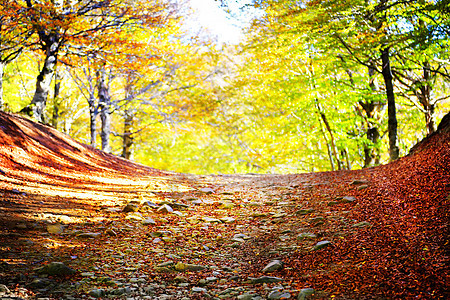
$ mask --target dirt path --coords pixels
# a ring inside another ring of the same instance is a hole
[[[0,290],[0,299],[78,299],[101,298],[134,299],[442,299],[448,298],[448,230],[450,179],[450,129],[432,137],[412,155],[385,166],[363,170],[290,175],[272,175],[198,176],[161,171],[135,164],[82,145],[47,127],[13,116],[0,113]]]
[[[293,251],[311,251],[317,242],[325,239],[333,241],[333,236],[328,232],[334,219],[345,218],[341,211],[347,204],[337,202],[331,206],[333,195],[312,198],[311,190],[328,186],[330,181],[320,181],[319,176],[183,176],[172,178],[140,178],[139,184],[91,188],[91,193],[84,189],[32,184],[13,187],[2,195],[2,253],[2,282],[9,287],[18,284],[25,296],[32,292],[39,296],[78,298],[85,294],[155,299],[235,298],[250,299],[268,298],[269,293],[273,299],[297,296],[303,286],[286,277],[289,264],[289,254]],[[69,278],[63,278],[58,274],[49,277],[32,271],[51,262],[61,262],[78,272]],[[276,258],[283,262],[283,268],[270,273],[262,272],[265,266]],[[252,279],[270,275],[267,283],[249,283]]]

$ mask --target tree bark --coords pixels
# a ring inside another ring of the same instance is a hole
[[[389,155],[391,161],[398,159],[399,155],[399,149],[397,143],[397,122],[395,101],[395,97],[393,85],[393,77],[391,72],[389,52],[389,47],[382,49],[381,53],[382,63],[382,74],[384,79],[386,91],[387,100],[388,104],[388,124],[389,146]]]
[[[333,156],[336,161],[337,166],[338,170],[342,170],[342,164],[340,160],[339,159],[337,152],[337,148],[335,142],[334,136],[328,121],[324,112],[323,112],[317,99],[316,100],[316,106],[320,116],[327,130],[330,137],[330,147],[332,151]],[[332,167],[332,170],[334,170],[334,167]],[[333,165],[332,161],[331,164]]]
[[[124,112],[124,123],[123,140],[122,157],[123,157],[130,160],[132,152],[132,148],[134,141],[134,139],[132,131],[134,119],[134,109],[127,108]]]
[[[46,46],[45,52],[46,54],[45,60],[41,71],[37,78],[36,85],[35,93],[33,97],[32,101],[30,105],[31,112],[34,119],[39,122],[44,122],[43,115],[47,100],[50,89],[51,82],[55,71],[55,67],[57,62],[57,57],[59,45],[57,42],[57,38],[56,35],[50,35],[48,38],[50,42]]]
[[[3,78],[5,65],[4,63],[0,61],[0,110],[3,110],[4,103],[3,94]]]
[[[95,96],[91,93],[90,92],[90,97],[88,100],[89,107],[90,121],[90,145],[95,148],[96,146],[96,142],[97,122],[97,118],[99,110],[95,103]]]
[[[59,110],[60,108],[61,102],[59,98],[60,91],[61,85],[61,76],[59,75],[57,71],[55,71],[54,91],[53,102],[53,110],[51,122],[51,126],[56,129],[58,129]]]
[[[422,82],[419,82],[420,84],[419,88],[415,92],[416,96],[423,107],[427,131],[428,135],[435,131],[435,126],[434,115],[435,105],[431,99],[431,87],[429,83],[430,77],[430,66],[429,62],[425,62],[423,66],[423,75]]]
[[[106,81],[106,72],[103,67],[98,73],[98,93],[100,113],[101,123],[101,132],[100,134],[101,138],[102,150],[108,153],[111,151],[110,145],[109,141],[111,132],[111,119],[110,112],[111,100],[109,92],[109,87]]]
[[[380,154],[377,147],[378,141],[380,137],[379,131],[376,122],[371,121],[376,118],[376,113],[380,105],[381,104],[371,98],[366,101],[360,101],[359,103],[363,109],[366,114],[364,118],[366,123],[366,137],[370,144],[366,143],[364,145],[364,164],[363,168],[369,167],[373,165],[378,165],[380,160]],[[372,94],[378,91],[377,85],[375,82],[375,69],[374,62],[370,60],[370,66],[368,67],[369,83],[370,90]]]

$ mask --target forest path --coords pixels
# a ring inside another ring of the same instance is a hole
[[[157,299],[201,299],[209,297],[251,299],[271,298],[278,299],[297,296],[301,292],[292,278],[283,278],[289,268],[289,254],[294,252],[312,251],[319,240],[333,241],[332,229],[334,220],[342,220],[347,212],[340,211],[352,201],[331,201],[337,196],[326,193],[326,187],[330,188],[329,177],[316,175],[267,175],[201,176],[179,174],[169,178],[142,177],[134,182],[126,181],[124,185],[74,187],[32,183],[10,186],[3,190],[1,223],[2,227],[1,238],[4,246],[1,250],[3,282],[10,286],[19,284],[20,289],[9,294],[30,296],[31,290],[39,296],[49,296],[57,298],[77,298],[83,295],[127,297]],[[35,270],[52,262],[60,262],[78,272],[68,280],[61,274],[48,271],[41,274]],[[277,262],[273,271],[265,272],[264,267],[273,261]],[[344,187],[353,188],[350,182],[340,182]],[[263,283],[252,283],[253,278],[259,278]]]
[[[433,299],[448,299],[448,233],[450,178],[450,125],[428,139],[410,155],[387,165],[358,171],[343,171],[286,175],[190,175],[157,170],[133,163],[80,144],[52,129],[12,115],[0,113],[0,283],[0,299],[75,299],[86,298],[153,299],[406,299],[414,298]]]

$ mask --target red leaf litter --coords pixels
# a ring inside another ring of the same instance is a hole
[[[203,227],[202,223],[185,226],[176,215],[167,215],[158,226],[160,230],[169,226],[178,226],[177,251],[183,251],[199,243],[210,248],[211,253],[204,258],[187,251],[180,257],[198,264],[207,265],[219,260],[223,266],[238,266],[237,277],[208,288],[214,296],[220,288],[241,286],[265,296],[275,284],[253,285],[246,279],[266,275],[262,270],[270,260],[281,259],[285,267],[269,275],[283,278],[283,286],[295,298],[302,288],[313,288],[315,292],[310,299],[449,299],[449,277],[448,258],[449,250],[450,150],[450,116],[446,116],[436,132],[414,147],[409,155],[386,165],[362,170],[284,175],[270,175],[196,176],[162,171],[134,163],[83,145],[47,126],[37,124],[19,116],[0,112],[0,283],[29,288],[22,294],[45,296],[58,299],[52,291],[42,292],[29,286],[34,277],[32,269],[50,261],[39,248],[46,235],[34,229],[40,222],[37,217],[47,214],[64,215],[92,220],[100,216],[110,220],[102,223],[105,231],[112,222],[117,228],[118,236],[102,236],[101,242],[68,240],[65,236],[54,237],[56,251],[48,247],[44,250],[56,257],[64,257],[77,270],[89,269],[86,264],[95,257],[105,263],[113,245],[124,245],[120,231],[125,214],[105,212],[105,208],[117,206],[151,191],[156,198],[171,199],[184,203],[189,198],[201,199],[206,204],[186,212],[186,219],[193,213],[198,217],[233,217],[237,222]],[[153,267],[159,263],[158,256],[133,251],[133,260],[147,263],[145,275],[155,281],[171,282],[177,274],[158,274]],[[127,239],[128,246],[133,249],[133,242],[141,243],[149,238],[149,231],[134,231],[134,239]],[[243,232],[249,237],[245,241],[232,247],[226,244],[235,234]],[[212,274],[207,271],[186,274],[189,284]],[[220,207],[220,202],[225,196],[236,205],[230,211]],[[190,299],[202,299],[204,294],[184,291]],[[319,249],[313,248],[321,241],[330,241],[329,246]],[[183,192],[167,189],[169,185],[186,188]],[[169,241],[163,251],[176,251]],[[82,229],[81,225],[67,224],[68,229]],[[76,298],[84,292],[75,289],[71,294]],[[176,288],[168,284],[164,293]],[[302,238],[305,233],[314,234],[309,238]],[[159,222],[158,215],[147,212]],[[63,280],[81,280],[77,276]],[[22,242],[25,238],[39,243]]]

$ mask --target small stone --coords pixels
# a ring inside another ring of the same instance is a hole
[[[318,226],[324,224],[325,218],[323,217],[314,217],[316,218],[312,218],[308,221],[314,226]]]
[[[308,232],[303,232],[305,233],[302,233],[296,238],[301,239],[314,239],[318,236],[316,234]]]
[[[110,229],[108,229],[104,232],[108,235],[111,236],[117,236],[117,234],[114,230]]]
[[[131,212],[137,212],[139,208],[139,206],[137,204],[133,203],[128,203],[122,210],[122,212],[126,213]]]
[[[54,224],[48,224],[47,227],[47,231],[52,234],[61,234],[63,232],[64,228],[64,226],[58,223]]]
[[[352,196],[344,196],[343,198],[342,196],[342,201],[346,203],[351,203],[357,200],[356,199],[356,198]]]
[[[179,262],[175,265],[175,269],[178,271],[200,271],[206,269],[206,267],[199,265],[191,264],[187,264]]]
[[[61,262],[52,262],[42,267],[35,270],[36,272],[40,274],[55,275],[71,275],[76,273],[76,271],[70,268],[63,263]]]
[[[269,294],[267,299],[274,300],[285,299],[289,299],[291,297],[290,293],[286,292],[275,291],[271,291]]]
[[[207,194],[215,193],[215,192],[212,188],[206,187],[204,188],[200,188],[199,191],[200,191]]]
[[[224,201],[222,202],[221,203],[220,208],[225,209],[233,209],[235,206],[236,205],[232,202],[228,201]]]
[[[332,244],[330,241],[324,240],[319,242],[314,246],[314,250],[317,250],[322,249]]]
[[[352,225],[352,227],[361,228],[369,226],[373,225],[372,224],[366,221],[363,221]]]
[[[191,224],[196,224],[200,222],[200,221],[199,217],[195,216],[191,216],[193,217],[186,218],[186,221]]]
[[[236,221],[234,218],[230,217],[223,217],[219,219],[221,220],[220,221],[224,222],[222,223],[228,223],[226,224],[233,223]]]
[[[301,215],[305,215],[313,213],[316,210],[312,209],[302,209],[296,212],[298,213],[296,214]]]
[[[218,278],[213,276],[209,277],[207,277],[206,280],[208,282],[214,282],[218,281]]]
[[[276,219],[277,218],[283,218],[287,216],[287,214],[285,213],[277,213],[273,215],[272,214],[272,218]]]
[[[196,293],[198,292],[205,293],[207,292],[207,289],[199,287],[194,287],[190,290],[193,292],[197,292]]]
[[[282,278],[267,276],[261,276],[263,277],[255,278],[250,278],[250,283],[253,284],[270,283],[274,283],[283,281],[283,279]]]
[[[174,211],[172,207],[166,204],[163,205],[157,209],[157,212],[160,213],[165,214],[172,213]]]
[[[105,296],[105,294],[106,294],[104,289],[94,289],[90,291],[89,290],[89,294],[91,297],[98,298]]]
[[[189,208],[189,205],[181,203],[174,202],[176,203],[171,203],[171,205],[172,207],[177,209],[180,210],[185,210]]]
[[[299,294],[297,299],[300,300],[304,300],[308,298],[306,297],[313,295],[315,292],[316,291],[312,288],[304,288],[303,290],[302,288]]]
[[[174,263],[171,259],[170,261],[164,262],[157,265],[157,267],[168,267],[174,265]]]
[[[268,214],[266,213],[253,213],[251,216],[251,217],[256,218],[263,218],[268,216]]]
[[[161,238],[164,242],[169,243],[175,242],[176,240],[176,239],[172,237],[165,236]]]
[[[360,180],[355,180],[351,182],[351,185],[367,185],[369,182],[368,181],[363,179],[358,179]]]
[[[247,293],[237,296],[237,299],[240,300],[252,300],[256,295],[257,294],[250,293]]]
[[[141,213],[137,212],[132,212],[134,213],[129,213],[125,218],[125,220],[132,220],[139,221],[143,221],[144,219]]]
[[[241,239],[246,240],[252,238],[242,233],[238,233],[240,234],[235,234],[233,237],[233,239]]]
[[[278,237],[281,241],[286,241],[290,239],[290,236],[286,235],[283,235]]]
[[[185,283],[189,282],[188,278],[184,277],[186,276],[181,276],[180,275],[176,276],[173,280],[175,282],[181,283]]]
[[[158,205],[150,201],[146,201],[142,204],[145,206],[146,206],[150,207],[154,209],[158,208]]]
[[[173,214],[178,216],[179,217],[184,217],[185,215],[185,214],[179,211],[173,211]]]
[[[203,221],[205,222],[212,223],[221,223],[223,222],[219,219],[208,217],[203,217]]]
[[[90,238],[94,239],[100,237],[101,235],[101,233],[96,233],[88,232],[86,233],[81,233],[77,235],[77,237],[82,238]]]
[[[205,286],[207,283],[206,279],[200,279],[197,284],[201,286]]]
[[[44,289],[49,286],[52,282],[52,281],[47,278],[35,278],[32,282],[28,284],[28,286],[33,288],[40,289]]]
[[[282,269],[283,265],[283,262],[279,260],[273,260],[263,268],[262,272],[264,273],[268,273],[276,271]]]
[[[131,293],[132,291],[130,287],[124,287],[115,289],[109,291],[108,294],[112,295],[116,295],[117,296]]]
[[[17,223],[15,227],[18,229],[27,229],[27,225],[24,223],[19,223],[18,225]]]
[[[151,232],[150,234],[151,236],[157,238],[155,237],[160,237],[164,234],[163,233],[159,231],[154,231],[156,232]]]

